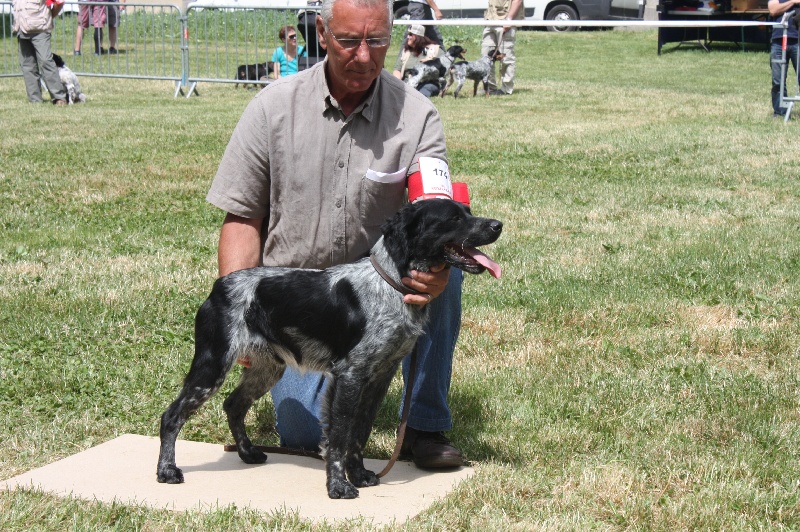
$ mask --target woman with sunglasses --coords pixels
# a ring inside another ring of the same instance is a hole
[[[284,43],[284,47],[277,47],[272,56],[273,67],[276,79],[285,76],[298,73],[298,56],[304,55],[304,46],[297,46],[297,32],[294,26],[288,25],[283,27],[279,31],[279,38]]]

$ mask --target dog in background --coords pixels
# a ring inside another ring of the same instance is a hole
[[[458,97],[459,92],[467,79],[474,80],[473,98],[477,93],[478,82],[482,82],[484,90],[486,96],[489,96],[488,81],[489,76],[494,68],[494,62],[501,61],[505,55],[501,53],[497,53],[496,49],[490,49],[487,56],[472,62],[459,62],[452,65],[449,71],[449,78],[447,84],[441,93],[441,97],[444,97],[447,89],[453,85],[455,80],[456,86],[454,93],[454,97]]]
[[[464,55],[466,50],[460,46],[455,45],[450,47],[442,57],[418,63],[412,68],[405,71],[404,76],[406,83],[415,89],[422,84],[429,82],[435,82],[439,84],[440,91],[445,87],[446,75],[448,70],[457,59],[465,59]]]
[[[80,84],[76,75],[69,67],[67,67],[62,57],[56,54],[52,54],[54,62],[57,66],[60,79],[66,90],[68,104],[83,103],[87,100],[86,95],[82,92]]]
[[[382,236],[372,248],[370,257],[322,270],[264,267],[236,271],[216,281],[208,299],[201,306],[195,319],[195,355],[180,393],[162,415],[160,429],[161,446],[157,467],[157,482],[175,484],[184,482],[183,472],[175,465],[175,446],[178,434],[188,418],[222,387],[224,379],[239,358],[247,358],[250,364],[242,372],[240,383],[223,404],[240,459],[249,464],[263,464],[268,456],[252,444],[245,430],[245,416],[255,400],[267,393],[283,374],[287,365],[326,373],[331,380],[322,410],[328,496],[333,499],[358,497],[358,488],[380,484],[376,474],[364,468],[363,452],[379,408],[400,363],[423,333],[429,307],[404,304],[401,277],[410,275],[410,270],[429,271],[433,265],[445,263],[476,275],[488,269],[493,276],[500,277],[500,267],[475,248],[495,242],[503,229],[500,221],[472,216],[468,207],[448,199],[431,199],[406,205],[382,226]]]
[[[250,64],[245,64],[237,66],[237,73],[235,78],[238,82],[235,84],[235,88],[238,88],[240,83],[246,88],[249,86],[255,88],[257,84],[252,82],[265,80],[273,70],[272,65],[266,63]]]

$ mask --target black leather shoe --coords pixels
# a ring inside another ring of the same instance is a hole
[[[412,460],[417,467],[424,468],[451,468],[463,466],[463,456],[460,450],[452,444],[448,438],[441,432],[428,432],[420,431],[407,427],[400,455],[400,460]]]

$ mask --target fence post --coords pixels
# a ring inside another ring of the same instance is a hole
[[[176,89],[173,98],[177,98],[178,94],[184,95],[184,88],[188,85],[189,71],[189,42],[188,11],[185,7],[181,9],[179,19],[181,23],[181,38],[180,42],[181,52],[181,80],[176,82]],[[189,98],[193,94],[200,95],[196,87],[197,83],[193,82],[184,97]]]

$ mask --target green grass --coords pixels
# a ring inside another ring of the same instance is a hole
[[[657,57],[655,32],[596,31],[561,35],[523,31],[518,38],[518,89],[511,98],[436,100],[445,124],[452,173],[470,185],[475,213],[502,218],[507,229],[489,252],[505,267],[502,280],[471,276],[465,283],[463,329],[456,355],[451,401],[456,421],[452,436],[476,468],[476,475],[404,527],[411,529],[656,529],[800,529],[800,441],[799,404],[800,195],[797,120],[786,125],[770,118],[768,54],[720,47],[711,53],[669,46]],[[26,104],[22,79],[0,79],[0,111],[4,128],[0,174],[0,440],[0,478],[8,478],[126,433],[156,435],[159,415],[175,395],[192,356],[192,315],[209,291],[215,275],[215,247],[222,214],[203,200],[233,127],[253,92],[201,83],[200,97],[172,100],[172,83],[82,79],[90,103],[65,109]],[[165,512],[57,498],[31,491],[0,494],[0,528],[7,530],[321,529],[290,514],[264,515],[231,507],[210,514]],[[230,439],[221,410],[222,393],[185,426],[183,438],[219,443]],[[395,381],[366,454],[386,459],[392,447],[400,385]],[[249,429],[259,443],[276,443],[271,403],[263,401],[249,418]],[[267,465],[264,484],[248,489],[270,489]],[[338,528],[368,528],[358,521]]]

